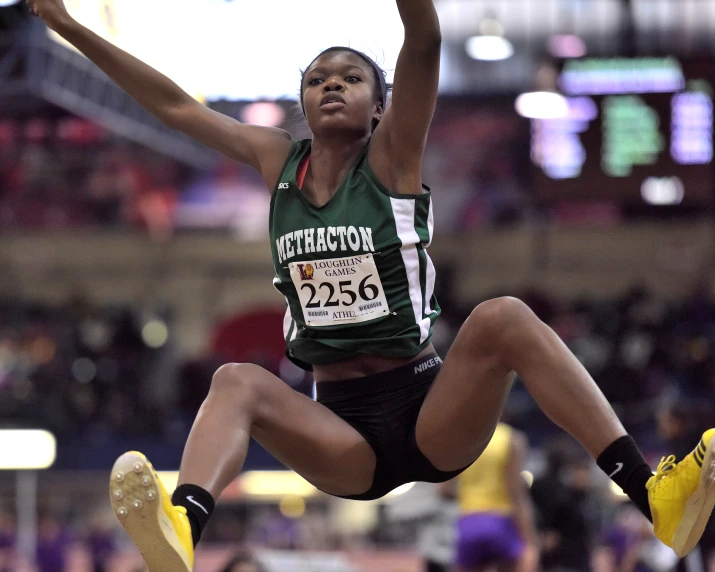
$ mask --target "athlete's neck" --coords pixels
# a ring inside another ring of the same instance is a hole
[[[311,145],[310,164],[303,189],[310,194],[312,200],[318,204],[323,204],[330,200],[337,190],[348,172],[352,168],[369,141],[369,135],[359,139],[336,142],[334,136],[328,140],[315,136],[312,141]]]

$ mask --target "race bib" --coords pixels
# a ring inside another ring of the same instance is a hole
[[[289,264],[290,274],[298,294],[306,325],[314,327],[329,326],[347,323],[357,323],[375,319],[389,314],[389,309],[372,253],[350,257],[304,262],[294,262]]]

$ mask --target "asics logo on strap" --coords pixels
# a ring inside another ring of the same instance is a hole
[[[208,515],[209,513],[206,508],[196,501],[194,500],[193,496],[187,496],[186,499],[193,504],[194,504],[200,508]]]
[[[609,478],[611,478],[623,469],[624,464],[619,462],[620,463],[616,463],[616,468],[610,475],[609,473]]]

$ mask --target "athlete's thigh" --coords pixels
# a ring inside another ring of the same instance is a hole
[[[280,461],[320,489],[333,495],[354,495],[366,492],[372,484],[376,463],[375,455],[371,447],[355,429],[324,406],[293,390],[281,380],[262,368],[256,368],[261,370],[259,383],[261,395],[251,430],[251,436]]]
[[[487,347],[474,337],[474,329],[469,321],[475,319],[473,314],[461,328],[424,402],[417,421],[416,436],[418,446],[422,452],[435,467],[443,471],[458,470],[472,463],[481,453],[488,443],[499,420],[514,376]]]

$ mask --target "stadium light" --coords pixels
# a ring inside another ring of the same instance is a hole
[[[626,493],[614,482],[609,482],[609,491],[614,498],[618,500],[623,500],[627,499]]]
[[[56,457],[56,439],[50,432],[43,430],[30,430],[9,429],[0,431],[0,470],[29,470],[46,469],[52,466]]]
[[[56,457],[56,440],[53,434],[47,431],[38,429],[0,429],[0,470],[16,470],[16,478],[17,548],[32,568],[35,564],[37,544],[37,470],[52,467]]]
[[[141,331],[142,340],[147,346],[153,349],[158,349],[165,345],[168,339],[169,335],[168,327],[164,321],[155,317],[145,323]]]
[[[536,92],[524,93],[517,97],[515,104],[516,110],[521,116],[532,119],[557,119],[567,117],[569,112],[569,106],[567,100],[560,94],[553,92],[542,91]]]
[[[647,204],[660,206],[669,205],[677,205],[683,202],[685,189],[682,181],[677,177],[649,177],[642,183],[641,190],[641,195],[643,199]]]
[[[286,470],[257,470],[244,472],[238,476],[237,481],[238,489],[243,495],[267,499],[282,499],[287,496],[309,498],[319,493],[318,489],[294,472]],[[178,471],[158,471],[158,475],[162,482],[167,493],[171,496],[177,485],[179,475]]]
[[[296,495],[286,495],[279,501],[279,510],[286,518],[296,519],[301,517],[305,514],[306,506],[305,500],[301,497]]]
[[[244,493],[251,496],[272,497],[282,497],[289,495],[305,498],[311,497],[319,492],[315,487],[297,474],[291,471],[248,471],[239,477],[240,486]]]
[[[387,492],[386,498],[393,498],[397,496],[400,496],[410,491],[415,486],[415,482],[410,482],[412,483],[407,483],[400,486],[388,493]]]
[[[514,47],[504,36],[504,29],[501,23],[497,19],[491,18],[485,18],[479,23],[480,35],[470,37],[465,44],[465,50],[470,57],[477,60],[486,61],[498,61],[510,58],[514,53]]]
[[[514,51],[513,45],[506,39],[500,36],[475,36],[470,38],[466,41],[465,48],[468,55],[475,60],[488,61],[499,61],[508,59],[513,55]]]
[[[586,44],[580,37],[574,34],[555,34],[548,39],[547,44],[550,54],[559,58],[579,58],[584,56],[587,52]]]
[[[265,101],[266,102],[258,102],[246,105],[241,111],[241,120],[245,123],[270,127],[279,127],[285,118],[285,111],[277,103]]]

